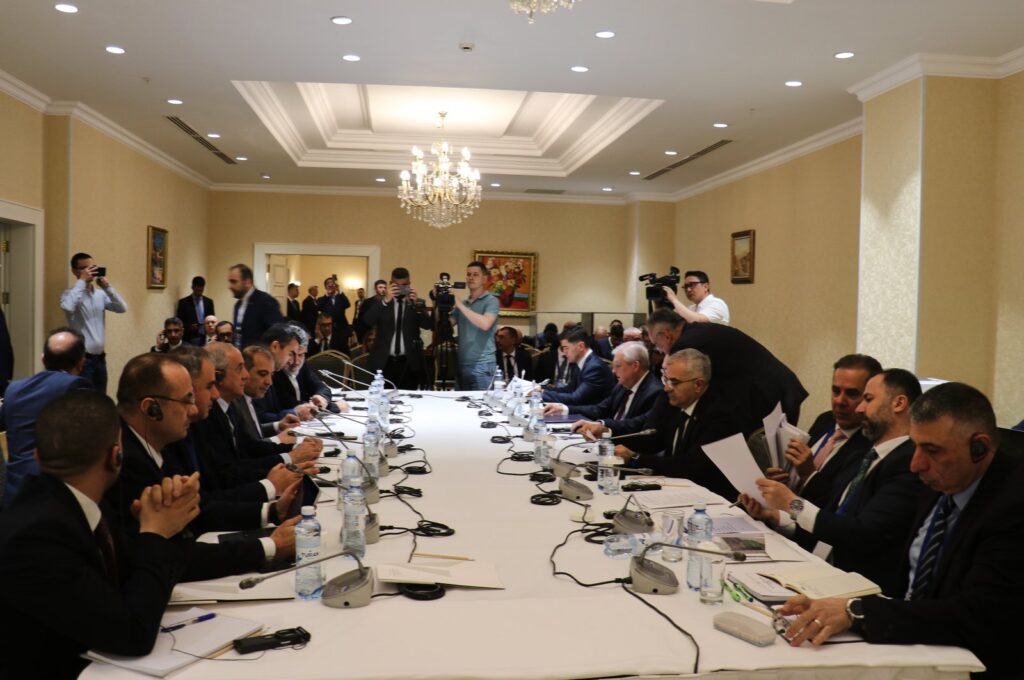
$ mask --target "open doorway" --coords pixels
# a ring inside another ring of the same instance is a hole
[[[5,251],[0,254],[0,302],[10,334],[15,360],[13,378],[27,377],[42,368],[39,358],[43,337],[43,286],[42,282],[43,232],[44,228],[42,211],[0,199],[0,250]]]
[[[369,258],[365,256],[299,255],[290,255],[285,257],[290,283],[298,283],[300,299],[304,299],[310,286],[318,286],[320,296],[325,293],[323,281],[332,275],[337,278],[341,292],[345,294],[352,305],[346,312],[346,317],[351,324],[354,320],[352,317],[358,290],[367,288],[369,276]]]

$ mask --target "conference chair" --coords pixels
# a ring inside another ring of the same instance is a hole
[[[347,362],[351,360],[347,355],[336,350],[325,350],[308,359],[307,362],[314,371],[318,371],[324,369],[336,374],[343,376],[343,381],[348,387],[356,389],[363,389],[352,381],[353,371],[351,367]],[[360,378],[360,382],[369,382],[367,380]],[[329,385],[332,383],[327,381]]]

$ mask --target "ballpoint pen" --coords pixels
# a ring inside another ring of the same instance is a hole
[[[733,588],[727,580],[723,578],[723,585],[726,591],[734,601],[739,602],[741,601],[741,597],[737,590]]]
[[[161,626],[161,632],[170,633],[183,628],[189,625],[210,620],[216,617],[218,615],[212,612],[169,626]]]

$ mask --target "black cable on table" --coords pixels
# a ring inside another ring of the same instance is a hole
[[[665,620],[674,628],[688,638],[695,647],[695,659],[692,673],[696,675],[698,672],[700,660],[700,647],[693,635],[681,627],[670,617],[638,594],[627,588],[624,581],[621,588],[627,593],[641,602],[646,606],[654,611]]]

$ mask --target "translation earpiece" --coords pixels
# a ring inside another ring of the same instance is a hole
[[[981,461],[986,456],[989,451],[988,446],[979,437],[981,433],[975,433],[971,435],[970,444],[970,455],[972,462],[977,463]]]
[[[146,415],[152,419],[158,421],[162,420],[163,416],[162,410],[159,404],[155,400],[146,408]]]

